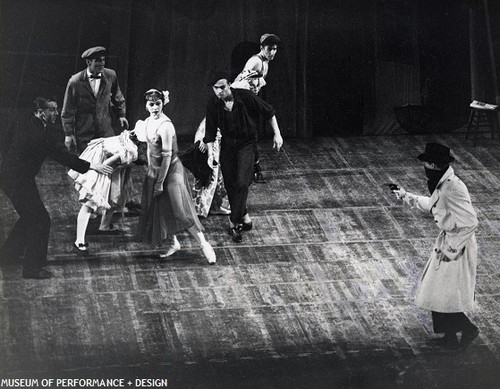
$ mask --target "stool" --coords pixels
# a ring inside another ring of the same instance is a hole
[[[469,134],[472,128],[474,128],[474,147],[477,143],[477,137],[479,132],[484,133],[491,133],[492,140],[494,137],[494,132],[499,131],[497,117],[497,112],[498,106],[495,105],[491,105],[474,101],[470,106],[470,110],[471,110],[466,133],[465,139],[468,139]],[[487,128],[487,130],[479,131],[479,127]],[[479,105],[482,104],[488,108]]]

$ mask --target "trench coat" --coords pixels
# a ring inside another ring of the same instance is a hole
[[[101,80],[97,96],[95,96],[89,82],[86,69],[74,75],[69,79],[65,93],[61,115],[63,127],[66,136],[76,135],[77,149],[80,154],[85,148],[90,140],[103,137],[110,137],[116,135],[113,129],[112,124],[111,111],[114,110],[119,117],[125,117],[126,113],[125,106],[125,99],[119,87],[117,79],[116,73],[113,69],[104,68],[101,75]]]
[[[445,313],[462,312],[472,309],[475,301],[475,294],[476,276],[478,260],[475,233],[478,223],[477,215],[472,205],[469,193],[466,186],[454,173],[450,166],[440,180],[436,188],[430,197],[415,195],[407,192],[403,197],[404,202],[411,206],[426,212],[430,212],[440,232],[434,244],[433,250],[425,268],[416,295],[416,303],[419,307],[433,311]],[[449,262],[438,259],[440,251],[449,258]]]

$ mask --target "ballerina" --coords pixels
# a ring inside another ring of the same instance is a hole
[[[147,142],[148,170],[143,187],[142,202],[137,234],[138,241],[159,245],[170,239],[169,247],[165,253],[160,254],[160,258],[168,258],[182,247],[175,235],[181,231],[188,230],[196,240],[209,264],[215,264],[216,256],[212,247],[203,234],[204,229],[199,220],[194,207],[188,179],[178,155],[178,149],[175,129],[170,119],[162,112],[165,105],[168,101],[168,91],[163,92],[157,89],[150,89],[145,94],[146,108],[150,115],[146,120],[137,122],[133,132],[139,141]]]

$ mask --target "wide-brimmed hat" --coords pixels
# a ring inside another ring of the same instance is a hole
[[[448,164],[455,161],[454,157],[450,155],[450,148],[441,144],[437,143],[431,143],[426,144],[424,153],[419,155],[417,159],[424,162],[440,164]]]

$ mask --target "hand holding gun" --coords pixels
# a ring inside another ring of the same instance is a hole
[[[406,192],[404,189],[400,188],[397,184],[391,183],[385,183],[384,185],[389,187],[390,190],[394,193],[395,193],[398,199],[401,199],[405,196]]]
[[[400,189],[398,185],[393,183],[385,183],[384,185],[389,187],[389,188],[391,191],[398,190]]]

